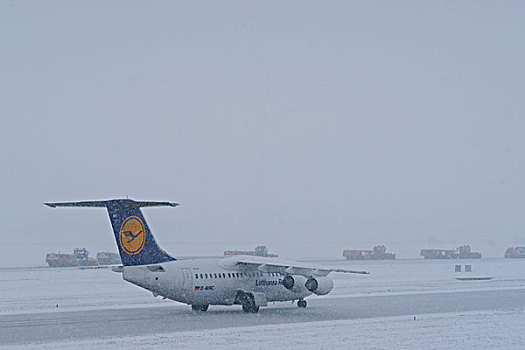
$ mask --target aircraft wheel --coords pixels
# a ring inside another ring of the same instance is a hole
[[[244,299],[242,303],[242,308],[245,313],[258,313],[260,307],[255,305],[255,301],[253,295],[249,294],[245,294],[243,298]]]
[[[199,311],[203,312],[207,311],[207,310],[209,306],[210,305],[191,305],[193,311]]]
[[[297,302],[297,306],[300,308],[305,308],[307,307],[307,303],[306,300],[298,300]]]
[[[253,306],[249,305],[242,305],[242,308],[245,313],[258,313],[259,309],[259,307],[254,305]]]

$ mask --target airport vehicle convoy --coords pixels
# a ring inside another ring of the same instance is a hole
[[[269,302],[276,301],[297,301],[297,306],[303,308],[307,306],[306,297],[313,294],[320,295],[327,295],[333,289],[333,280],[327,276],[332,272],[338,272],[360,274],[369,274],[364,271],[357,271],[344,268],[333,268],[322,265],[308,264],[266,257],[239,255],[227,257],[191,258],[176,258],[168,254],[158,246],[139,208],[164,206],[177,207],[178,203],[151,201],[136,201],[129,199],[114,199],[112,200],[52,203],[43,203],[50,207],[99,207],[106,208],[108,213],[123,266],[113,267],[114,271],[122,273],[123,279],[150,291],[156,296],[160,296],[191,305],[194,311],[206,311],[210,305],[241,305],[244,312],[255,313]]]
[[[343,251],[343,256],[348,260],[392,260],[396,258],[395,254],[388,252],[387,254],[385,245],[377,245],[371,250],[349,250],[347,249]]]
[[[243,255],[253,256],[270,257],[278,257],[278,255],[276,254],[272,254],[268,253],[268,248],[265,246],[258,246],[252,251],[231,250],[224,251],[224,256]]]
[[[89,251],[85,248],[74,248],[73,254],[51,253],[46,254],[46,261],[50,267],[63,267],[86,266],[94,266],[98,265],[97,260],[89,257]]]
[[[481,259],[481,253],[477,252],[472,252],[470,245],[464,245],[459,247],[455,250],[430,249],[425,249],[421,250],[420,255],[427,259]]]
[[[525,258],[525,247],[511,247],[507,249],[504,256],[506,258]]]

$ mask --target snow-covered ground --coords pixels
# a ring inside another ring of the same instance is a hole
[[[410,349],[414,348],[447,349],[493,349],[500,348],[525,349],[525,306],[491,310],[481,306],[480,311],[424,314],[403,316],[372,318],[353,316],[346,319],[304,322],[306,314],[318,312],[313,298],[314,309],[306,310],[299,323],[280,323],[231,326],[222,325],[194,331],[180,326],[178,330],[146,333],[122,337],[61,339],[44,342],[25,342],[23,338],[3,346],[0,338],[0,349],[90,349],[94,348],[109,349],[133,348],[142,349],[205,348],[324,348],[335,347],[362,349]],[[140,308],[151,313],[151,307],[168,307],[165,317],[177,317],[183,322],[195,321],[188,306],[153,297],[151,293],[122,280],[120,275],[107,268],[90,269],[68,268],[0,268],[0,318],[28,314],[51,314],[87,310],[96,314],[109,309],[116,309],[110,318],[128,312],[129,308]],[[364,297],[413,295],[467,291],[509,291],[525,289],[525,260],[484,259],[480,260],[411,260],[350,262],[345,260],[321,261],[316,263],[344,266],[371,271],[370,276],[332,274],[336,285],[330,295],[316,298],[335,301],[334,305],[322,307],[336,307],[341,301]],[[232,317],[231,308],[212,306],[207,314],[198,316],[207,322]],[[458,281],[457,276],[493,277],[486,281]],[[472,266],[472,273],[455,273],[454,269],[456,264]],[[293,318],[298,311],[287,304],[288,311],[280,313]],[[272,313],[262,313],[257,318],[282,317]],[[22,325],[0,322],[1,327],[18,327]],[[234,317],[244,317],[239,307]],[[489,295],[504,295],[500,292]],[[278,304],[269,308],[282,307]]]
[[[219,329],[202,331],[191,331],[168,334],[58,342],[14,345],[1,347],[6,350],[39,349],[47,350],[76,349],[189,349],[268,349],[272,348],[315,349],[337,348],[342,349],[441,349],[525,349],[525,334],[523,327],[525,323],[525,309],[487,312],[452,313],[418,316],[415,321],[412,317],[401,316],[370,319],[313,322]]]

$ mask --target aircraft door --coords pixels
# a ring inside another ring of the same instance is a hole
[[[183,290],[187,290],[191,289],[193,282],[192,273],[190,268],[184,268],[182,269],[183,277],[183,283],[182,288]]]

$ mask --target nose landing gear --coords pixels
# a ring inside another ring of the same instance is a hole
[[[198,311],[203,312],[207,311],[207,310],[209,306],[210,305],[191,305],[193,311]]]
[[[297,301],[297,306],[300,308],[306,308],[307,304],[306,300],[301,299]]]

